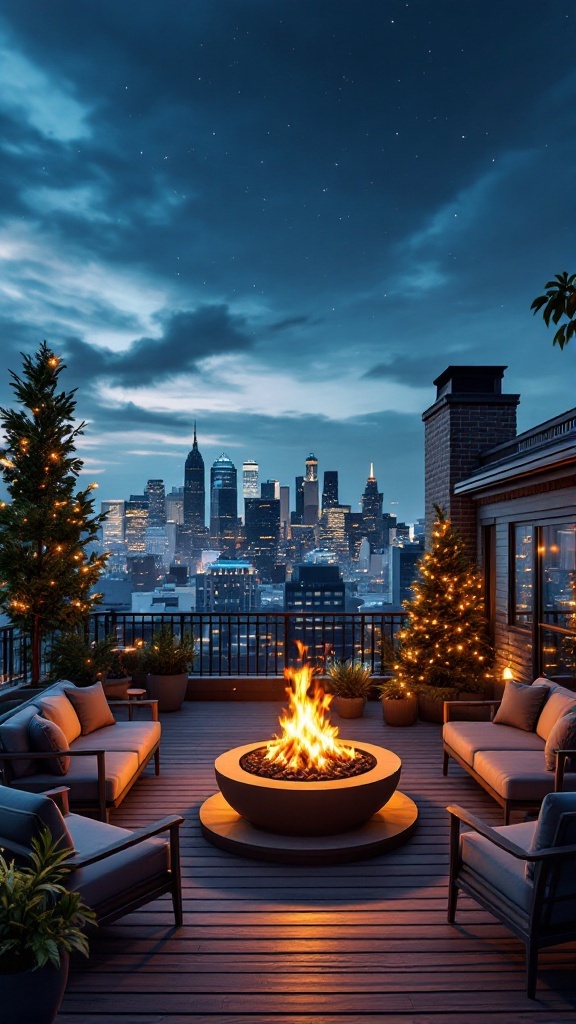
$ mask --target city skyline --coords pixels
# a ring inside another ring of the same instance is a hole
[[[78,417],[88,423],[77,450],[85,466],[80,485],[96,480],[102,500],[141,491],[148,478],[180,485],[197,421],[206,465],[225,452],[238,468],[248,459],[258,460],[262,479],[275,478],[292,487],[308,451],[316,453],[322,469],[339,470],[340,500],[356,509],[372,462],[385,505],[409,523],[424,514],[424,411],[435,401],[433,382],[449,365],[505,365],[504,392],[520,394],[519,431],[573,408],[575,344],[561,352],[530,304],[556,272],[574,272],[575,79],[573,65],[574,4],[569,0],[503,0],[479,5],[455,0],[370,0],[330,4],[326,0],[142,1],[137,5],[53,0],[47,19],[44,0],[5,0],[0,16],[1,82],[0,312],[5,370],[20,371],[20,353],[36,351],[43,338],[67,365],[62,386],[78,389]],[[0,406],[12,404],[8,372],[0,374]]]

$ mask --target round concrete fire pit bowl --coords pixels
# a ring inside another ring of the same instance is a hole
[[[316,782],[296,782],[267,779],[247,772],[240,765],[240,760],[244,754],[266,745],[266,741],[233,748],[215,760],[215,773],[220,790],[227,803],[239,814],[258,828],[281,835],[296,836],[327,836],[355,829],[367,821],[389,801],[396,789],[400,777],[401,759],[392,751],[366,743],[345,745],[366,751],[376,759],[376,766],[364,774],[345,779]]]

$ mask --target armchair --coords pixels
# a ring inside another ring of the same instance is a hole
[[[539,949],[576,939],[576,792],[546,794],[537,821],[492,828],[459,806],[449,806],[450,822],[450,860],[448,921],[454,924],[459,890],[465,892],[511,930],[526,945],[526,991],[529,998],[535,999]],[[460,832],[461,822],[472,831]]]
[[[182,925],[182,902],[179,845],[179,829],[184,819],[179,816],[169,816],[134,832],[100,821],[69,813],[66,786],[41,794],[0,786],[0,847],[4,848],[7,856],[21,863],[30,856],[31,840],[47,827],[63,848],[71,851],[68,863],[73,869],[67,880],[68,887],[79,892],[94,911],[99,924],[109,923],[166,893],[171,893],[176,928]],[[159,838],[167,832],[168,839]]]

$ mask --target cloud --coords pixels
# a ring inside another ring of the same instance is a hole
[[[3,32],[0,36],[0,107],[16,119],[23,119],[43,136],[65,143],[90,137],[90,130],[87,120],[90,111],[74,97],[72,84],[62,79],[56,81],[14,48],[13,42]]]

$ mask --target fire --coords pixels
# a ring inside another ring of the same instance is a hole
[[[322,770],[335,761],[353,761],[357,755],[354,748],[337,740],[338,728],[330,724],[327,716],[332,699],[313,678],[317,670],[304,663],[300,669],[286,668],[284,674],[290,685],[286,690],[289,700],[289,707],[279,719],[281,734],[267,743],[265,761],[296,772],[316,770]]]

